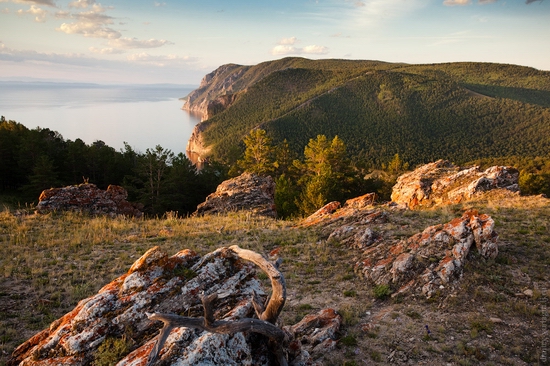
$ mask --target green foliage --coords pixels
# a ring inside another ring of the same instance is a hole
[[[260,175],[269,175],[274,169],[274,160],[273,162],[274,149],[271,143],[271,138],[268,137],[265,130],[259,129],[253,129],[244,139],[244,141],[246,148],[243,159],[238,161],[239,166],[246,171]]]
[[[318,135],[333,136],[337,135],[346,143],[348,156],[373,168],[379,168],[384,164],[394,171],[400,167],[389,166],[396,153],[402,164],[408,163],[411,167],[439,159],[447,159],[459,164],[486,157],[533,156],[547,157],[550,150],[550,79],[547,72],[525,67],[483,63],[459,63],[432,65],[409,65],[376,63],[368,61],[323,60],[319,61],[292,58],[259,64],[248,68],[238,83],[239,96],[231,106],[209,120],[204,136],[208,144],[213,144],[213,156],[224,159],[233,146],[237,146],[248,131],[259,126],[277,143],[286,139],[291,150],[299,154],[311,138]]]
[[[339,343],[344,346],[349,347],[357,346],[358,342],[355,336],[350,334],[340,338]]]
[[[174,275],[185,278],[186,280],[190,280],[197,276],[197,273],[192,270],[192,269],[182,266],[177,266],[174,270]]]
[[[298,208],[296,202],[299,192],[297,187],[295,183],[288,177],[284,173],[276,179],[275,184],[275,204],[278,217],[283,218],[292,218],[298,212]]]
[[[94,366],[109,366],[114,365],[130,352],[131,348],[131,342],[127,340],[125,336],[121,338],[113,338],[109,337],[100,345],[95,355]]]
[[[391,294],[391,290],[389,286],[384,284],[380,284],[382,285],[376,285],[372,288],[373,294],[375,297],[379,299],[383,299],[387,298]]]
[[[393,158],[387,165],[388,166],[383,166],[390,174],[397,175],[401,174],[409,168],[409,164],[405,162],[400,158],[399,154],[395,154]]]
[[[295,200],[295,204],[303,215],[308,215],[314,212],[328,202],[331,181],[329,176],[325,175],[321,176],[313,176],[308,179],[299,197]]]
[[[147,149],[145,154],[136,153],[128,144],[119,152],[99,140],[89,145],[79,139],[66,141],[57,132],[39,128],[31,130],[14,121],[7,121],[3,116],[0,120],[0,196],[10,197],[10,204],[23,205],[27,202],[36,202],[42,190],[54,187],[79,184],[85,182],[96,184],[99,188],[106,189],[110,184],[121,185],[128,190],[129,200],[142,202],[147,212],[151,214],[161,214],[167,211],[177,211],[181,214],[193,212],[227,175],[226,168],[215,162],[205,165],[199,173],[195,167],[182,153],[176,156],[170,151],[158,146],[153,149]]]

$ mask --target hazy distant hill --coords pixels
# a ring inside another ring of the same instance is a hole
[[[211,154],[217,158],[232,160],[245,135],[253,128],[260,127],[268,131],[276,143],[286,138],[294,150],[301,152],[309,140],[322,133],[330,137],[337,135],[345,141],[352,157],[372,163],[385,162],[398,153],[408,162],[415,164],[443,158],[459,163],[481,158],[511,156],[548,156],[550,149],[550,72],[520,66],[484,63],[457,63],[426,65],[394,64],[374,61],[324,60],[313,61],[301,58],[286,58],[252,66],[224,65],[205,77],[199,88],[189,95],[186,108],[207,114],[208,119],[197,128],[205,145],[211,147]]]

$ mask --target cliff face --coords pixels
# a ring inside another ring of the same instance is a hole
[[[194,90],[186,97],[186,101],[182,109],[201,115],[201,122],[195,127],[187,145],[186,152],[190,159],[195,163],[201,163],[210,152],[210,148],[205,145],[202,134],[207,126],[204,122],[216,114],[221,113],[231,105],[235,100],[239,91],[246,87],[245,83],[238,82],[250,67],[232,64],[222,65],[222,66],[210,73],[204,76],[198,89]]]
[[[194,163],[201,163],[208,154],[210,150],[204,143],[202,133],[207,126],[206,122],[201,122],[195,126],[186,147],[186,152],[190,160]]]
[[[202,121],[206,120],[216,113],[223,111],[226,108],[234,101],[234,94],[241,89],[238,81],[250,67],[232,64],[222,65],[222,66],[205,76],[202,80],[199,88],[190,93],[186,98],[186,102],[182,109],[192,112],[202,114]]]

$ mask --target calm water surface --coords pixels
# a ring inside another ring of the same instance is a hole
[[[141,152],[159,145],[176,153],[185,152],[187,142],[195,125],[200,122],[200,118],[182,110],[183,101],[177,99],[185,96],[195,88],[187,86],[167,85],[129,85],[121,86],[86,84],[0,82],[0,114],[8,120],[14,120],[31,129],[39,127],[57,131],[67,140],[81,139],[88,144],[100,139],[108,145],[118,150],[123,148],[125,141],[136,150]]]

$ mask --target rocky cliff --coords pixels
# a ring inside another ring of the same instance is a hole
[[[182,109],[192,112],[197,113],[202,115],[202,121],[206,120],[216,113],[218,113],[229,106],[234,101],[234,96],[240,89],[238,81],[250,67],[233,64],[229,64],[221,66],[212,72],[204,76],[198,89],[191,92],[185,99],[185,103]]]
[[[187,144],[186,152],[191,161],[195,163],[199,163],[203,162],[210,152],[210,148],[204,143],[202,133],[207,126],[207,122],[201,122],[195,126],[190,137]]]
[[[241,88],[238,81],[249,68],[249,67],[232,64],[222,66],[205,76],[202,80],[199,88],[191,92],[185,99],[185,103],[182,109],[201,115],[201,123],[197,124],[194,129],[186,147],[186,152],[193,162],[201,162],[208,156],[210,149],[204,142],[202,134],[207,127],[207,120],[216,114],[221,112],[230,106],[236,99]]]

